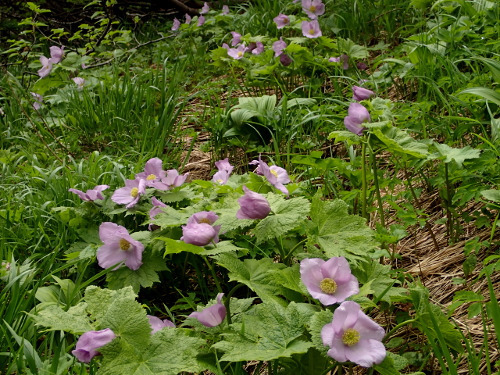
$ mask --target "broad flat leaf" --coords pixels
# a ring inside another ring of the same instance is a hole
[[[302,197],[293,198],[286,200],[281,196],[272,193],[265,195],[271,206],[272,213],[258,223],[254,230],[255,235],[258,243],[277,238],[298,227],[306,221],[309,212],[310,204],[306,198]]]
[[[405,131],[392,126],[379,128],[375,127],[368,130],[377,137],[381,142],[385,144],[390,152],[404,154],[422,159],[428,157],[428,149],[427,145],[418,141],[413,138]]]
[[[255,223],[255,220],[245,219],[237,219],[236,214],[240,207],[236,199],[227,199],[224,203],[230,207],[218,208],[214,208],[217,213],[219,218],[214,225],[221,225],[221,232],[227,232],[232,230],[243,229],[252,225]]]
[[[132,270],[127,267],[123,267],[115,271],[109,272],[107,275],[108,288],[113,289],[120,289],[127,286],[132,286],[134,292],[138,293],[141,287],[151,287],[154,282],[159,282],[158,271],[166,270],[165,260],[159,256],[151,255],[149,251],[144,257],[142,266],[137,270]]]
[[[162,229],[168,227],[176,227],[187,224],[188,218],[192,215],[183,211],[176,210],[173,208],[168,206],[162,208],[163,212],[155,216],[153,223],[161,227]]]
[[[500,93],[491,89],[483,87],[474,87],[462,91],[457,94],[469,94],[476,95],[493,102],[500,106]]]
[[[494,202],[499,203],[500,203],[500,191],[495,189],[488,189],[490,190],[485,190],[481,191],[481,195],[485,198]]]
[[[235,245],[230,241],[222,241],[212,246],[214,247],[212,248],[203,250],[203,251],[198,254],[206,256],[211,256],[223,253],[228,253],[239,251],[246,252],[244,253],[248,252],[248,249],[242,248]]]
[[[82,334],[87,331],[94,330],[94,328],[90,323],[86,311],[87,303],[80,303],[75,306],[70,307],[67,312],[57,305],[50,305],[44,308],[35,315],[30,315],[34,320],[36,324],[46,327],[50,330],[60,330],[72,333],[78,335]]]
[[[212,346],[224,353],[220,361],[230,361],[234,362],[255,360],[268,361],[280,358],[290,357],[294,354],[306,353],[313,344],[304,336],[305,326],[316,309],[310,304],[297,304],[292,301],[286,308],[276,303],[265,303],[258,305],[243,317],[243,322],[233,325],[235,329],[231,332],[223,333],[224,339]]]
[[[382,265],[376,260],[369,260],[360,264],[359,268],[353,271],[353,272],[362,286],[358,295],[358,297],[364,297],[372,294],[375,301],[384,301],[391,304],[391,297],[398,297],[407,295],[408,291],[404,288],[393,286],[400,284],[400,282],[390,277],[391,266],[387,265]]]
[[[197,360],[197,356],[200,352],[205,341],[197,337],[192,337],[188,330],[179,328],[171,328],[169,329],[163,329],[151,336],[151,343],[141,348],[141,350],[137,351],[119,340],[115,340],[110,344],[100,349],[101,354],[103,354],[102,365],[96,374],[100,375],[176,375],[182,372],[197,373],[204,371],[207,368]]]
[[[366,224],[365,219],[355,215],[348,215],[348,206],[343,200],[322,201],[319,195],[313,197],[311,208],[311,224],[308,229],[308,244],[311,248],[318,244],[328,257],[336,257],[343,256],[352,261],[364,259],[368,257],[369,253],[376,249],[377,245],[373,237],[373,232]]]
[[[184,241],[171,239],[166,237],[158,237],[156,238],[165,242],[165,251],[164,255],[184,252],[188,252],[198,254],[203,252],[205,248],[198,246],[194,245],[185,243]]]
[[[261,97],[240,97],[238,100],[239,104],[233,107],[231,113],[231,118],[237,125],[241,125],[253,117],[258,117],[262,122],[267,117],[271,116],[275,108],[277,100],[276,95],[265,95]]]
[[[449,163],[453,161],[457,163],[461,169],[464,161],[470,159],[475,159],[480,157],[480,150],[474,149],[468,146],[460,149],[451,147],[445,144],[434,143],[435,146],[440,156],[444,163]]]
[[[88,287],[84,298],[88,305],[87,311],[96,317],[96,323],[99,329],[109,328],[127,344],[138,350],[149,344],[151,336],[151,328],[145,311],[139,302],[135,300],[136,296],[133,292],[131,287],[129,287],[115,291],[93,287]]]
[[[322,310],[314,314],[310,320],[308,329],[311,335],[311,339],[313,344],[316,349],[325,355],[329,349],[329,347],[324,345],[321,336],[321,331],[323,327],[327,324],[331,323],[333,318],[333,313],[329,310]]]
[[[274,263],[272,259],[268,258],[264,258],[259,260],[251,259],[247,259],[243,261],[239,260],[234,254],[226,253],[215,257],[216,263],[227,269],[230,281],[236,281],[246,285],[252,290],[264,301],[277,302],[284,305],[286,302],[277,296],[284,293],[283,289],[275,280],[273,276],[273,272],[278,272],[286,267],[283,263]]]

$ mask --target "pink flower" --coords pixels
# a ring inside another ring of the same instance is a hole
[[[232,31],[230,32],[233,38],[232,38],[231,42],[231,46],[235,46],[241,42],[241,34],[238,33],[234,31]]]
[[[218,236],[221,226],[211,226],[219,217],[212,211],[203,211],[194,214],[189,218],[187,224],[182,227],[183,235],[180,239],[184,242],[198,246],[204,246],[212,242],[216,244],[219,240]]]
[[[351,103],[348,109],[348,115],[344,119],[344,124],[347,129],[353,133],[358,135],[362,135],[364,128],[360,125],[365,122],[369,122],[371,119],[368,110],[362,105],[358,103]]]
[[[331,62],[342,62],[344,71],[345,69],[346,71],[349,67],[348,61],[349,59],[347,55],[344,54],[339,57],[332,57],[328,60]]]
[[[151,202],[153,204],[153,208],[149,211],[149,216],[151,220],[153,220],[157,214],[161,213],[163,212],[162,208],[165,207],[167,207],[167,205],[162,202],[155,197],[152,197]]]
[[[271,208],[266,198],[262,195],[257,193],[250,190],[244,185],[243,188],[245,195],[238,199],[238,202],[240,206],[239,210],[236,214],[236,218],[241,219],[262,219],[268,216],[271,211]]]
[[[53,64],[59,63],[61,60],[64,53],[64,46],[62,47],[52,46],[48,49],[50,49],[50,53],[51,57],[50,59]]]
[[[279,56],[280,58],[280,63],[284,66],[289,66],[293,61],[288,54],[283,53]]]
[[[174,18],[173,25],[171,28],[172,31],[177,31],[179,29],[180,25],[180,21],[176,18]]]
[[[147,187],[153,187],[159,190],[167,190],[168,186],[160,181],[167,176],[167,172],[162,169],[162,163],[161,159],[157,158],[150,158],[146,163],[144,168],[144,172],[139,173],[135,175],[135,179],[144,179]]]
[[[111,222],[103,222],[99,228],[99,236],[104,245],[98,248],[97,253],[97,258],[99,266],[103,268],[109,268],[119,263],[124,262],[127,267],[133,270],[139,269],[142,264],[142,254],[144,250],[144,245],[140,242],[132,238],[124,227]],[[115,270],[119,268],[118,265]]]
[[[41,107],[41,104],[43,104],[43,96],[40,95],[36,93],[32,92],[31,93],[31,94],[34,98],[35,102],[33,104],[33,108],[38,111]]]
[[[219,171],[214,174],[212,181],[217,183],[220,184],[225,184],[227,181],[234,167],[229,163],[228,158],[225,158],[225,159],[215,162],[215,165]]]
[[[99,185],[91,189],[87,190],[85,193],[79,190],[71,188],[68,191],[78,195],[83,201],[94,201],[98,199],[103,201],[104,197],[101,192],[109,188],[109,186],[107,185]]]
[[[307,21],[303,21],[302,24],[302,31],[304,36],[308,38],[316,38],[322,36],[322,33],[320,29],[319,24],[317,20],[313,20],[309,22]]]
[[[202,26],[205,22],[205,17],[202,15],[200,15],[198,19],[197,26]]]
[[[164,328],[175,328],[175,326],[170,320],[166,319],[163,320],[155,316],[149,315],[147,315],[150,325],[151,325],[152,333],[153,334],[160,330]]]
[[[285,169],[274,165],[270,167],[263,161],[262,161],[259,156],[259,160],[254,160],[249,164],[258,166],[254,172],[257,174],[264,175],[269,182],[276,188],[288,196],[289,193],[284,184],[289,183],[290,179]]]
[[[264,50],[264,46],[262,42],[258,41],[257,43],[256,41],[256,47],[252,50],[252,54],[257,55],[261,54]]]
[[[317,258],[311,258],[302,260],[300,264],[300,272],[302,281],[313,298],[318,299],[323,305],[327,306],[342,302],[347,298],[359,292],[359,284],[355,276],[351,274],[351,270],[347,261],[344,257],[333,257],[327,261]]]
[[[364,70],[368,69],[368,65],[362,62],[358,62],[356,65],[359,70]]]
[[[281,36],[280,39],[278,41],[274,42],[272,48],[275,53],[274,57],[275,56],[276,57],[280,56],[283,52],[283,51],[287,46],[286,42],[283,41]]]
[[[185,17],[185,22],[186,24],[190,24],[190,23],[192,19],[192,17],[188,14],[186,12]]]
[[[38,70],[38,75],[42,78],[43,78],[49,75],[52,69],[52,65],[53,63],[51,60],[44,56],[41,56],[40,59],[42,66],[43,67]]]
[[[353,98],[355,101],[359,101],[369,99],[370,97],[375,95],[376,94],[372,91],[361,87],[355,86],[352,87],[353,94]]]
[[[386,355],[386,350],[381,341],[385,334],[384,329],[362,312],[360,306],[355,302],[349,301],[345,301],[335,310],[332,321],[323,327],[321,333],[323,344],[330,347],[327,354],[335,360],[339,362],[343,362],[350,361],[364,367],[370,367],[383,361]]]
[[[75,77],[73,78],[72,79],[75,84],[76,84],[78,89],[81,90],[82,90],[85,83],[85,80],[83,78],[79,77]]]
[[[210,8],[208,4],[205,1],[204,4],[201,10],[200,9],[200,14],[204,14],[208,13]]]
[[[229,14],[229,10],[230,12],[228,5],[223,5],[222,10],[222,14],[225,15]]]
[[[230,48],[228,51],[228,56],[232,57],[234,59],[238,60],[244,57],[244,54],[246,50],[245,44],[242,44],[236,48]]]
[[[85,363],[89,363],[93,357],[100,354],[97,349],[111,342],[116,336],[112,330],[108,328],[98,331],[88,331],[81,335],[76,344],[76,348],[71,353],[80,361]]]
[[[141,195],[145,194],[146,180],[137,178],[134,180],[126,180],[125,187],[117,189],[113,194],[111,198],[114,203],[121,204],[126,204],[126,208],[130,208],[136,205],[139,200]]]
[[[284,27],[289,25],[290,24],[290,20],[288,16],[280,13],[280,14],[273,19],[273,20],[276,24],[278,29],[284,28]]]
[[[322,0],[302,0],[302,7],[304,11],[308,16],[311,19],[315,19],[320,15],[324,14],[325,10],[325,5],[320,1]]]
[[[227,43],[223,43],[222,45],[222,49],[223,48],[227,50],[231,49],[230,48],[228,44]]]
[[[191,313],[188,317],[196,318],[200,323],[207,327],[213,327],[217,326],[222,323],[226,316],[227,312],[225,306],[221,302],[224,293],[219,293],[217,296],[217,303],[204,309],[200,312],[195,312]]]
[[[185,181],[187,179],[188,173],[187,173],[183,175],[179,175],[178,171],[174,169],[170,170],[167,170],[166,173],[166,177],[165,177],[161,179],[161,183],[165,184],[167,187],[167,189],[172,189],[172,188],[181,186]]]

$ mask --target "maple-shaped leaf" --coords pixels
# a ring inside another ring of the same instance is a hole
[[[443,160],[444,163],[449,163],[454,161],[458,164],[459,168],[463,168],[463,162],[466,160],[480,158],[480,150],[474,149],[469,146],[460,149],[458,148],[453,148],[445,144],[440,144],[436,142],[434,144],[438,152],[438,157]]]

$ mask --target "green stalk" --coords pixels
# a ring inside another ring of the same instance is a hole
[[[207,265],[211,273],[215,283],[218,291],[221,293],[223,292],[220,284],[218,280],[217,276],[213,267],[205,256],[202,256],[202,257]]]
[[[362,202],[362,217],[368,220],[367,213],[367,186],[366,165],[366,140],[362,142],[362,153],[361,157],[362,161],[362,194],[361,198]]]
[[[385,222],[384,210],[383,209],[378,178],[377,167],[376,156],[374,152],[372,152],[371,155],[373,172],[374,176],[374,181],[376,196],[378,204],[378,210],[379,212],[381,225],[385,228],[386,227]]]

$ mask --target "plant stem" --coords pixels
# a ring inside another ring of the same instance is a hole
[[[366,165],[366,141],[365,139],[362,143],[362,153],[361,157],[362,167],[362,200],[362,217],[368,220],[367,213],[367,186]]]
[[[215,283],[218,291],[221,293],[223,292],[220,284],[218,280],[217,276],[213,267],[205,256],[202,256],[202,257],[207,265],[211,273]]]
[[[374,152],[371,153],[372,164],[374,179],[375,191],[377,199],[381,225],[385,228],[386,227],[385,223],[385,219],[380,190],[378,178],[377,167],[376,156]]]

